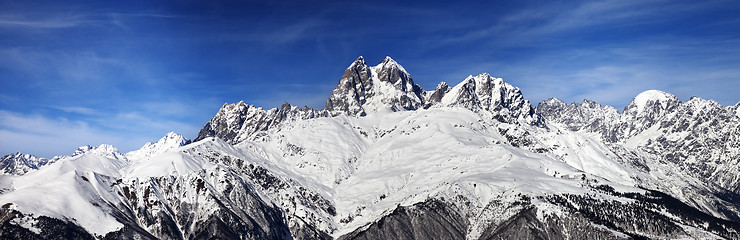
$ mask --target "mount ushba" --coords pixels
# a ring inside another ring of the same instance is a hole
[[[3,157],[0,163],[4,175],[0,179],[0,238],[32,238],[187,239],[202,238],[289,239],[620,239],[624,238],[695,239],[740,239],[740,104],[728,107],[696,97],[684,103],[671,94],[653,90],[641,93],[622,111],[589,100],[569,105],[555,98],[544,101],[535,108],[525,99],[519,89],[486,73],[469,77],[453,87],[441,82],[433,91],[424,91],[399,64],[387,57],[378,66],[368,66],[362,56],[348,67],[322,110],[295,107],[287,103],[269,111],[241,102],[223,105],[192,142],[173,133],[138,150],[123,154],[111,146],[81,147],[71,156],[42,159],[20,153]]]

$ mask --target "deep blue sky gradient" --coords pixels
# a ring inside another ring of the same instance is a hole
[[[570,102],[590,99],[622,109],[637,94],[650,88],[671,92],[684,101],[693,95],[730,105],[740,100],[740,6],[737,1],[651,1],[611,0],[607,1],[422,1],[418,2],[374,1],[353,2],[343,1],[138,1],[0,1],[0,155],[18,151],[47,157],[70,154],[79,145],[113,144],[123,152],[135,149],[173,130],[192,139],[223,103],[244,102],[267,108],[278,107],[284,100],[296,105],[321,108],[347,66],[361,54],[373,66],[389,55],[405,67],[423,88],[431,91],[441,80],[455,85],[469,75],[487,72],[521,88],[526,98],[535,104],[552,96]]]

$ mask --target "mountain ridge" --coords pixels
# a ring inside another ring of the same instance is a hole
[[[377,66],[369,66],[361,55],[347,68],[329,98],[324,109],[318,110],[306,107],[302,108],[295,107],[286,102],[280,107],[267,110],[240,102],[232,104],[224,104],[214,117],[201,129],[194,141],[215,136],[231,143],[236,143],[247,139],[257,132],[267,130],[285,120],[335,116],[342,114],[349,116],[361,116],[381,112],[411,111],[433,107],[460,106],[476,111],[486,111],[500,113],[494,117],[500,121],[507,122],[523,121],[543,127],[542,119],[534,112],[534,108],[529,101],[525,99],[519,89],[487,73],[467,77],[459,84],[451,88],[442,81],[434,91],[426,91],[413,82],[411,75],[399,64],[389,57],[385,57]]]
[[[369,239],[383,237],[414,239],[429,237],[482,239],[499,238],[564,238],[585,239],[596,235],[605,239],[646,238],[740,238],[740,193],[737,176],[738,121],[737,108],[698,98],[683,103],[663,92],[653,91],[637,97],[623,111],[588,100],[570,105],[553,98],[532,106],[519,89],[486,73],[468,77],[452,87],[441,81],[434,90],[426,91],[417,85],[403,67],[388,56],[377,66],[368,66],[362,56],[349,65],[322,111],[288,104],[267,110],[240,102],[223,105],[192,142],[174,132],[125,155],[112,146],[82,147],[74,154],[23,174],[0,176],[0,213],[8,217],[0,220],[0,237],[33,237],[42,234],[87,234],[91,238],[189,239],[209,236],[255,239]]]

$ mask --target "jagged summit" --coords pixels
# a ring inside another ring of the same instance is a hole
[[[14,154],[10,154],[3,156],[0,160],[0,175],[22,175],[35,170],[42,166],[49,164],[53,162],[53,160],[42,158],[37,157],[30,154],[25,154],[18,152]]]
[[[630,104],[625,107],[625,112],[630,112],[636,115],[641,113],[648,109],[656,111],[663,111],[669,108],[677,106],[680,101],[675,95],[661,91],[657,90],[648,90],[639,94],[632,100]]]
[[[210,121],[199,131],[198,136],[192,141],[199,141],[208,137],[216,137],[233,144],[244,140],[250,137],[257,132],[264,131],[279,124],[283,121],[297,119],[304,119],[327,116],[327,112],[323,110],[317,110],[306,107],[302,108],[293,106],[286,102],[279,108],[274,108],[268,110],[241,102],[230,104],[224,104]]]
[[[352,116],[364,116],[370,112],[387,111],[414,110],[422,107],[425,93],[422,88],[414,83],[412,78],[405,69],[391,58],[387,57],[378,65],[371,67],[366,64],[364,58],[358,57],[345,71],[337,86],[333,91],[326,104],[325,110],[333,115],[346,114]]]
[[[258,132],[267,130],[284,121],[321,117],[342,115],[360,117],[376,113],[406,111],[439,107],[462,107],[477,112],[490,112],[498,121],[511,123],[520,122],[543,126],[541,119],[535,112],[529,101],[525,99],[519,89],[487,73],[483,73],[476,76],[470,76],[454,87],[450,87],[447,83],[441,82],[434,91],[424,91],[404,68],[390,57],[385,57],[378,65],[369,66],[361,55],[348,66],[327,101],[325,109],[317,110],[305,107],[299,108],[286,103],[279,108],[267,110],[240,102],[232,104],[224,104],[215,116],[203,127],[194,141],[198,141],[208,137],[217,137],[227,142],[234,144],[254,136]]]
[[[405,75],[409,75],[407,71],[399,64],[389,56],[386,56],[381,62],[381,63],[376,66],[376,68],[380,68],[393,69],[397,70],[405,74]],[[383,79],[382,77],[381,80]]]
[[[691,174],[732,191],[740,191],[740,179],[737,175],[740,156],[740,120],[737,114],[736,106],[723,106],[716,101],[693,97],[689,101],[681,102],[675,95],[657,90],[648,90],[637,95],[621,114],[612,109],[602,107],[598,108],[590,107],[584,104],[572,104],[565,107],[553,105],[548,101],[543,101],[538,107],[538,111],[550,123],[564,124],[569,130],[598,133],[605,142],[620,143],[644,149],[655,158],[675,164],[680,168],[691,169]]]
[[[496,78],[487,73],[482,73],[476,76],[469,76],[460,83],[450,89],[446,87],[446,84],[440,84],[433,94],[434,99],[430,98],[430,103],[437,100],[440,106],[457,106],[466,108],[476,111],[487,111],[493,113],[496,118],[504,122],[511,122],[522,121],[530,124],[541,125],[541,120],[528,100],[524,99],[520,89],[504,82],[502,78]],[[437,97],[442,94],[441,98]]]
[[[93,147],[89,145],[82,146],[77,149],[72,156],[76,156],[90,153],[97,155],[116,159],[125,160],[125,156],[119,152],[117,148],[111,145],[107,144],[102,144],[96,147]]]
[[[558,98],[552,97],[550,98],[545,100],[540,103],[550,104],[563,105],[563,104],[568,105],[565,102]]]
[[[179,147],[185,145],[191,141],[181,135],[173,132],[170,132],[156,142],[147,142],[142,148],[129,152],[125,154],[126,158],[131,161],[136,161],[147,160],[151,158],[161,154],[171,149]]]
[[[476,76],[471,75],[454,87],[450,87],[447,83],[441,82],[434,91],[427,92],[413,82],[411,75],[399,64],[390,57],[386,57],[380,64],[372,67],[367,66],[364,59],[360,57],[348,67],[327,102],[326,109],[331,115],[346,114],[352,116],[362,116],[374,112],[412,110],[439,106],[444,107],[457,106],[467,108],[474,111],[489,111],[509,121],[523,121],[531,123],[541,122],[534,112],[534,109],[528,101],[524,99],[519,89],[505,82],[500,78],[496,78],[487,73],[482,73]]]
[[[620,118],[618,110],[610,106],[600,104],[594,101],[585,99],[581,102],[568,104],[561,100],[556,98],[550,98],[539,103],[536,109],[538,114],[542,117],[549,123],[558,123],[564,125],[568,130],[575,131],[579,131],[585,128],[602,129],[609,131],[605,128],[610,125],[609,121],[614,121]]]

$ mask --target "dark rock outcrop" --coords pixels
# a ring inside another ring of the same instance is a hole
[[[439,200],[431,199],[424,202],[418,203],[408,207],[398,207],[393,212],[368,226],[338,238],[340,239],[414,239],[465,239],[468,223],[467,221],[453,206]]]

